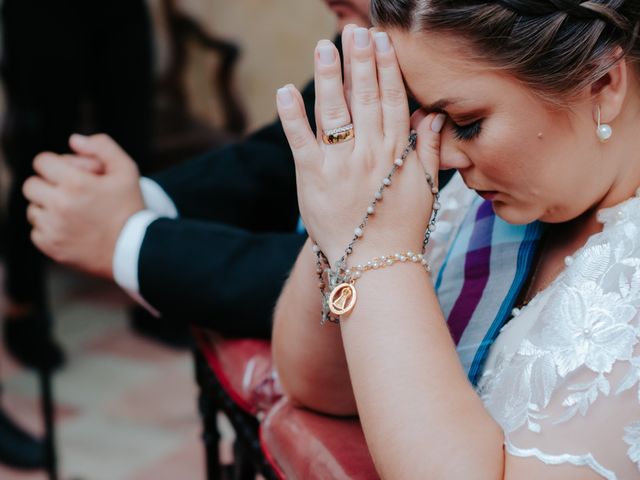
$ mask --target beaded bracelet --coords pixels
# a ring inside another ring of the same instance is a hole
[[[409,137],[409,141],[400,158],[396,159],[390,172],[383,180],[361,223],[354,231],[354,237],[347,247],[343,256],[337,261],[335,270],[331,268],[328,260],[315,241],[312,249],[316,255],[316,270],[319,280],[319,287],[322,297],[322,317],[321,324],[328,322],[339,323],[341,315],[349,313],[354,307],[357,300],[357,292],[354,285],[364,272],[383,267],[391,266],[398,262],[410,261],[415,263],[420,262],[429,273],[430,269],[424,256],[426,247],[435,228],[438,211],[441,207],[439,200],[439,191],[431,175],[425,172],[425,178],[434,197],[431,218],[423,237],[422,252],[418,254],[410,251],[405,253],[397,253],[393,255],[376,257],[364,265],[358,265],[350,269],[347,264],[347,258],[353,251],[354,244],[361,238],[370,216],[375,214],[375,206],[383,199],[383,191],[391,185],[391,178],[403,165],[410,153],[416,149],[417,134],[413,130]]]

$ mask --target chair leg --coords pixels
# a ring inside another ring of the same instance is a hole
[[[206,476],[207,480],[222,480],[222,476],[219,453],[220,434],[218,429],[217,420],[218,409],[213,391],[213,387],[207,375],[207,367],[205,361],[199,353],[195,352],[195,372],[196,380],[199,390],[198,407],[202,421],[203,430],[202,437],[205,449],[206,469]]]
[[[255,480],[257,472],[250,455],[243,446],[237,439],[234,443],[234,463],[235,469],[234,480]]]
[[[55,408],[52,377],[52,371],[49,365],[40,365],[38,371],[38,375],[40,383],[41,397],[41,410],[44,427],[44,444],[46,459],[46,470],[49,480],[58,480],[58,472],[56,443],[55,420]],[[47,324],[44,328],[45,344],[47,345],[51,344],[51,326]]]

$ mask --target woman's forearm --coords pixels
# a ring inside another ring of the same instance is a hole
[[[461,366],[430,280],[424,270],[415,264],[400,264],[390,268],[370,272],[357,282],[358,302],[350,316],[342,320],[341,329],[359,413],[371,453],[381,477],[394,479],[433,478],[502,479],[503,454],[502,450],[503,438],[500,428],[491,418],[468,381]]]
[[[340,331],[336,325],[320,325],[321,315],[321,304],[315,260],[311,249],[311,245],[308,240],[301,252],[279,299],[275,310],[272,346],[274,359],[282,385],[285,391],[295,402],[312,409],[336,415],[354,415],[356,411]]]

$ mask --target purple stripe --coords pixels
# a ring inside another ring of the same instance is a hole
[[[452,309],[448,319],[448,325],[453,339],[457,345],[480,301],[489,279],[490,270],[491,242],[495,217],[492,206],[490,201],[485,201],[478,209],[474,226],[465,260],[465,269],[463,286],[455,304]]]

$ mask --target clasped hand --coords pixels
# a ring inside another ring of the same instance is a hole
[[[36,247],[56,261],[89,273],[108,278],[113,277],[112,264],[116,242],[122,228],[130,216],[146,207],[139,186],[139,174],[136,164],[113,140],[105,135],[96,135],[88,137],[73,135],[70,140],[70,147],[77,155],[61,155],[49,152],[38,154],[33,164],[36,175],[29,178],[23,186],[23,193],[30,203],[27,210],[27,217],[32,226],[31,238]]]
[[[311,238],[316,241],[330,261],[334,262],[342,256],[382,182],[407,145],[411,126],[418,132],[418,149],[410,154],[377,205],[362,238],[354,248],[353,258],[380,255],[397,251],[420,250],[425,229],[429,221],[433,199],[430,188],[425,179],[425,171],[437,178],[439,159],[439,134],[444,117],[419,111],[410,118],[407,96],[395,52],[387,34],[349,25],[343,31],[344,83],[339,55],[335,46],[327,40],[319,42],[315,52],[315,75],[317,136],[311,130],[300,93],[291,84],[277,91],[277,101],[279,114],[295,159],[299,205],[303,220]],[[324,144],[322,132],[350,124],[354,125],[355,139],[335,144]]]

